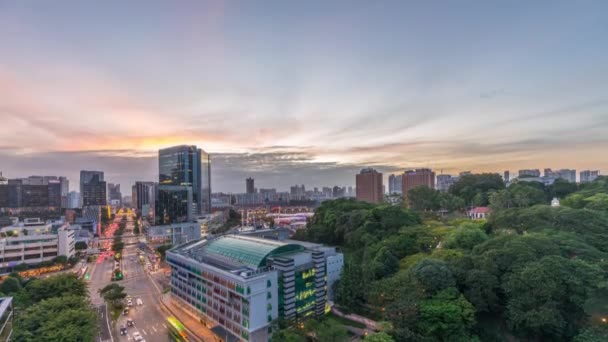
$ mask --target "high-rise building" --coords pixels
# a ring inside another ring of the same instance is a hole
[[[581,183],[585,183],[592,182],[600,176],[600,171],[598,170],[585,170],[580,172],[580,181]]]
[[[62,207],[61,190],[61,184],[59,180],[50,180],[43,185],[42,177],[37,176],[31,179],[35,181],[30,182],[30,178],[18,179],[10,179],[0,185],[0,208],[36,208],[37,210],[54,209],[58,209]]]
[[[103,206],[107,204],[107,195],[106,197],[107,188],[106,183],[103,179],[103,172],[97,171],[81,171],[81,177],[80,181],[81,191],[80,193],[83,206]]]
[[[210,162],[209,155],[195,146],[182,145],[159,150],[159,185],[184,186],[190,186],[192,193],[193,212],[198,213],[210,210]],[[203,197],[203,187],[206,191]],[[204,175],[206,179],[202,179]]]
[[[303,183],[301,186],[295,185],[290,187],[290,198],[294,200],[300,200],[305,199],[306,195],[305,185],[304,187]]]
[[[510,172],[507,170],[505,170],[503,175],[503,179],[505,183],[509,183],[510,181]]]
[[[389,190],[389,194],[402,194],[402,175],[398,175],[392,174],[388,176]]]
[[[452,175],[444,174],[439,174],[441,175],[437,175],[436,180],[437,181],[436,185],[436,189],[439,191],[444,191],[444,192],[448,191],[450,187],[454,184],[455,180],[455,179]]]
[[[176,223],[193,222],[193,194],[191,186],[157,185],[155,188],[155,209],[154,220],[156,225],[164,225]]]
[[[555,171],[550,168],[545,168],[544,171],[544,177],[548,179],[552,179],[553,181],[556,179],[563,179],[570,182],[575,183],[576,181],[576,170],[572,169],[565,169],[555,170]]]
[[[540,173],[541,174],[539,169],[523,169],[518,171],[518,177],[521,178],[536,177],[540,177]]]
[[[201,212],[211,213],[212,209],[211,200],[211,160],[210,155],[201,149]]]
[[[363,201],[371,203],[381,203],[383,200],[383,175],[379,172],[374,169],[370,168],[366,168],[361,170],[359,174],[356,175],[356,200]]]
[[[148,215],[148,212],[143,212],[143,208],[147,205],[148,211],[150,208],[154,208],[155,186],[155,182],[145,182],[137,181],[132,187],[132,207],[136,210],[143,215]]]
[[[432,189],[436,188],[435,187],[435,172],[429,169],[425,168],[410,170],[404,172],[402,180],[402,185],[403,195],[406,196],[409,191],[416,187],[421,186],[426,186]]]
[[[108,198],[109,202],[118,201],[119,204],[122,200],[122,195],[120,189],[120,184],[110,183],[108,183]]]
[[[343,265],[343,255],[334,248],[312,243],[303,243],[293,240],[281,241],[238,235],[230,235],[191,242],[168,251],[166,259],[171,268],[171,300],[177,305],[185,308],[199,319],[223,330],[222,337],[229,341],[269,341],[274,330],[271,326],[278,320],[291,324],[302,324],[307,318],[324,316],[333,296],[331,289],[340,276]]]
[[[67,200],[67,208],[73,209],[81,207],[80,206],[81,201],[80,198],[80,193],[75,191],[72,191],[68,193]]]
[[[246,179],[246,192],[247,194],[251,194],[255,193],[254,179],[250,177]]]

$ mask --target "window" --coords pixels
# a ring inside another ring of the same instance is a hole
[[[272,285],[271,280],[267,280],[267,286],[269,289]]]

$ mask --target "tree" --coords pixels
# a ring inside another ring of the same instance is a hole
[[[364,338],[364,341],[369,342],[393,342],[395,341],[391,336],[384,332],[376,332],[378,333],[374,333],[370,334]]]
[[[448,288],[438,293],[430,299],[424,300],[420,305],[419,319],[416,325],[420,333],[424,336],[429,337],[437,341],[472,341],[471,330],[476,323],[474,307],[454,288]]]
[[[29,268],[28,264],[24,263],[22,263],[15,266],[14,266],[12,270],[16,272],[19,272],[27,270]]]
[[[463,199],[457,196],[455,196],[447,192],[439,192],[437,196],[438,207],[443,210],[450,212],[462,210],[465,208],[465,203]]]
[[[20,280],[11,276],[9,276],[0,283],[0,292],[7,295],[10,295],[17,292],[21,290],[21,284]]]
[[[349,339],[346,328],[341,324],[333,320],[327,319],[320,322],[312,319],[306,322],[304,330],[305,330],[307,336],[311,336],[315,341],[323,342],[327,341],[338,342],[344,342],[349,341]]]
[[[438,191],[432,189],[427,186],[422,185],[414,188],[410,190],[407,194],[407,198],[408,202],[410,208],[416,211],[431,211],[439,209],[438,195]]]
[[[87,243],[83,241],[79,241],[75,243],[75,249],[79,251],[86,250],[88,247]]]
[[[60,255],[56,257],[53,260],[55,263],[62,264],[64,265],[68,263],[68,257],[64,255]]]
[[[585,208],[591,209],[593,210],[608,211],[608,194],[604,193],[599,193],[592,196],[588,197],[584,199],[585,204]]]
[[[475,246],[487,240],[488,236],[481,228],[474,224],[463,224],[447,235],[444,246],[447,248],[455,248],[466,249],[470,250]]]
[[[455,286],[455,280],[451,271],[445,262],[443,261],[432,259],[425,259],[415,264],[409,271],[410,273],[422,288],[430,295],[432,295],[444,289]]]
[[[399,268],[399,260],[390,252],[388,248],[382,247],[377,254],[374,260],[374,262],[380,265],[380,277],[385,277],[394,274]]]
[[[585,302],[602,278],[602,272],[599,267],[580,260],[566,259],[560,256],[547,256],[538,261],[527,264],[516,272],[509,275],[503,286],[508,298],[506,314],[509,325],[513,331],[524,336],[533,336],[543,340],[570,340],[578,333],[577,324],[585,320],[586,314],[584,308]]]
[[[450,187],[449,192],[453,195],[460,197],[464,200],[467,205],[471,205],[472,204],[480,206],[484,206],[488,204],[488,195],[491,190],[500,190],[505,188],[505,184],[500,175],[491,173],[485,173],[483,174],[474,174],[464,175],[461,177]]]
[[[276,332],[272,335],[272,341],[275,342],[306,342],[305,338],[290,330],[286,329],[283,329]]]
[[[49,298],[62,296],[67,294],[84,297],[87,296],[87,288],[85,283],[81,280],[77,278],[75,274],[69,273],[49,277],[44,279],[33,279],[26,284],[25,291],[27,296],[32,303],[35,303]]]
[[[125,288],[115,283],[112,283],[99,290],[99,293],[106,303],[110,304],[114,309],[122,308],[122,300],[126,297],[126,293],[124,291]]]
[[[49,298],[27,308],[19,314],[19,318],[14,320],[15,326],[13,338],[11,340],[18,342],[36,342],[73,341],[93,341],[98,331],[97,315],[84,296],[67,295],[65,296]]]

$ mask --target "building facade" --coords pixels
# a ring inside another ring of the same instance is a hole
[[[585,170],[580,172],[580,181],[581,183],[585,183],[592,182],[600,176],[600,171],[598,170],[593,170],[595,171],[589,170]]]
[[[250,177],[246,179],[246,192],[247,194],[251,194],[255,193],[255,190],[254,179]]]
[[[167,261],[171,267],[171,290],[172,300],[189,311],[220,336],[230,336],[232,340],[245,341],[268,341],[272,332],[270,328],[273,322],[280,318],[292,323],[299,323],[310,317],[321,317],[329,309],[327,288],[331,288],[342,266],[334,248],[294,241],[278,241],[242,236],[226,236],[208,240],[202,240],[177,247],[167,252]],[[329,270],[333,276],[328,277]]]
[[[192,222],[194,218],[193,192],[191,186],[156,185],[155,188],[155,200],[154,219],[155,225],[166,225],[176,223]]]
[[[523,169],[518,171],[518,176],[519,178],[534,177],[540,177],[541,174],[539,169]]]
[[[107,190],[106,183],[104,180],[104,173],[100,171],[92,171],[82,170],[80,173],[80,194],[83,207],[84,206],[99,206],[107,204],[107,198],[106,194]]]
[[[175,246],[186,243],[191,241],[200,239],[202,236],[201,224],[197,222],[195,223],[181,223],[166,225],[160,225],[147,227],[145,233],[148,243],[155,246],[170,244]]]
[[[191,187],[192,195],[193,212],[196,214],[206,210],[206,205],[203,201],[203,184],[211,181],[207,180],[203,180],[203,174],[202,170],[203,166],[202,158],[205,157],[207,162],[207,169],[209,166],[209,156],[196,146],[182,145],[159,150],[159,185],[184,186]]]
[[[0,238],[0,272],[10,272],[12,268],[22,263],[29,264],[38,264],[45,261],[50,261],[59,256],[65,256],[69,258],[75,255],[75,233],[66,226],[57,229],[56,233],[50,232],[40,233],[32,232],[27,235],[23,234],[16,236]]]
[[[116,203],[114,202],[118,200],[119,206],[122,201],[122,194],[120,188],[120,184],[110,183],[108,183],[108,191],[107,189],[108,195],[108,201],[111,203]]]
[[[398,175],[392,174],[388,176],[389,190],[389,194],[402,194],[402,175]]]
[[[153,182],[143,182],[137,181],[132,187],[132,207],[144,216],[150,216],[150,209],[154,209],[155,203],[156,190],[155,188],[156,184]]]
[[[456,178],[451,175],[443,174],[439,174],[441,175],[437,175],[436,182],[437,180],[436,188],[437,190],[445,192],[449,190],[449,188],[455,183],[455,179]]]
[[[361,170],[359,174],[356,175],[356,200],[363,201],[371,203],[382,203],[384,194],[383,191],[383,174],[371,168],[367,168]]]
[[[402,182],[402,187],[404,196],[407,196],[407,193],[414,188],[420,186],[426,186],[432,189],[436,188],[435,187],[435,174],[432,170],[425,168],[420,169],[410,170],[404,172]]]
[[[572,169],[565,169],[555,170],[555,171],[550,168],[546,168],[545,170],[544,168],[544,177],[547,178],[551,178],[555,180],[557,179],[561,179],[565,180],[569,182],[576,183],[576,170]]]
[[[13,310],[12,297],[0,297],[0,341],[11,341],[12,336],[14,319]]]

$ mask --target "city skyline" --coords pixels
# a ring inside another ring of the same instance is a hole
[[[0,138],[1,171],[10,178],[39,174],[64,175],[72,180],[71,189],[76,187],[79,170],[104,170],[107,179],[128,190],[135,181],[155,180],[158,149],[175,145],[196,145],[211,153],[213,191],[242,192],[244,178],[252,176],[258,186],[285,189],[294,184],[319,185],[354,185],[354,175],[364,168],[373,167],[386,175],[407,169],[426,167],[452,174],[466,170],[495,172],[543,167],[608,170],[608,160],[599,157],[608,146],[608,98],[606,46],[599,43],[608,32],[603,20],[608,4],[599,1],[584,7],[573,3],[489,5],[478,1],[466,11],[460,4],[387,2],[382,4],[308,2],[304,4],[276,2],[261,9],[246,4],[198,3],[184,9],[148,1],[145,7],[110,1],[102,8],[79,2],[64,1],[52,4],[20,2],[0,4],[0,36],[4,47],[0,62],[0,119],[7,128]]]

